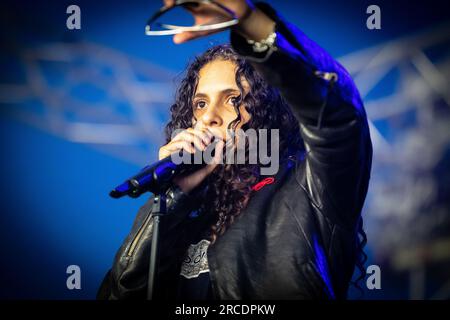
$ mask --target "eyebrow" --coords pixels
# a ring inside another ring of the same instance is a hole
[[[237,89],[233,88],[226,88],[228,89],[221,90],[219,93],[219,94],[224,95],[228,95],[234,93],[239,93],[241,92]],[[194,95],[194,99],[197,98],[206,98],[209,96],[205,93],[197,93]]]

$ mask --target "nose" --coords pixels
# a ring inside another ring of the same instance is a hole
[[[208,108],[207,109],[200,119],[202,123],[205,127],[212,127],[210,128],[217,127],[221,127],[223,123],[223,120],[220,114],[219,110],[218,105],[213,105]]]

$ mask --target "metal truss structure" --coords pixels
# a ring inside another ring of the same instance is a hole
[[[49,44],[36,49],[29,49],[21,53],[19,62],[25,81],[19,84],[0,84],[0,103],[2,111],[24,122],[49,132],[72,142],[86,144],[137,165],[142,165],[150,161],[151,151],[163,142],[163,130],[174,91],[174,74],[142,60],[131,58],[127,55],[112,49],[95,44],[78,42],[73,44],[59,43]]]
[[[374,160],[369,193],[364,212],[370,247],[377,262],[381,261],[398,271],[410,271],[410,299],[434,298],[441,299],[450,297],[450,279],[438,279],[443,284],[432,294],[426,292],[426,272],[429,267],[443,264],[447,271],[450,264],[450,208],[448,188],[450,180],[449,170],[450,130],[450,25],[446,24],[421,34],[383,44],[379,46],[348,55],[340,60],[353,76],[363,98],[368,115],[374,147]]]

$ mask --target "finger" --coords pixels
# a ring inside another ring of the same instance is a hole
[[[172,140],[173,142],[180,141],[187,141],[190,143],[195,145],[198,149],[203,151],[206,147],[207,144],[203,142],[202,138],[193,133],[190,129],[187,129],[179,134]]]
[[[183,136],[187,130],[181,130],[183,131],[179,131],[174,137],[172,137],[169,143],[172,142],[178,141],[183,139]]]
[[[201,148],[198,148],[202,151],[204,151],[209,144],[212,143],[214,137],[206,128],[201,130],[192,128],[187,128],[187,132],[191,134],[194,137],[189,137],[189,139],[194,139],[195,142],[201,143]]]
[[[219,29],[217,30],[197,31],[190,31],[182,32],[173,36],[173,41],[175,44],[179,44],[202,37],[216,33],[223,30],[224,29]]]
[[[187,141],[183,140],[179,140],[181,141],[176,141],[169,144],[165,149],[169,155],[175,152],[182,150],[184,150],[190,153],[194,153],[195,151],[194,145],[193,147],[192,144]]]
[[[207,132],[213,137],[218,140],[226,140],[226,134],[223,133],[220,129],[214,128],[206,128]]]
[[[209,143],[213,141],[214,135],[207,127],[203,127],[203,125],[199,122],[197,122],[193,128],[188,128],[191,130],[199,132],[202,134],[202,138],[205,134],[207,136],[208,142]]]
[[[173,41],[175,44],[179,44],[184,43],[195,38],[195,36],[194,32],[183,32],[173,36]]]
[[[212,140],[213,136],[209,133],[207,129],[200,130],[200,129],[189,128],[188,131],[189,132],[199,137],[203,142],[206,145],[210,144]]]
[[[174,5],[175,4],[175,0],[164,0],[163,2],[165,7],[169,7]]]
[[[183,137],[185,140],[195,145],[196,148],[202,151],[206,148],[207,144],[203,141],[202,137],[198,134],[198,132],[187,131]]]
[[[225,144],[223,140],[219,140],[215,147],[215,152],[212,164],[219,164],[223,163],[223,149]]]
[[[179,144],[181,144],[181,148],[179,148],[179,150],[183,149],[183,150],[192,154],[195,153],[195,148],[192,144],[187,141],[180,141]]]

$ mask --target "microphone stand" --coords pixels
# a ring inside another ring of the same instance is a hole
[[[166,191],[170,186],[172,178],[177,174],[187,174],[200,167],[189,165],[177,165],[171,161],[171,155],[151,165],[144,168],[136,175],[128,179],[110,192],[110,196],[114,198],[119,198],[127,195],[133,198],[137,198],[143,193],[148,191],[153,192],[154,196],[151,214],[153,217],[153,229],[150,258],[149,264],[148,277],[147,299],[152,301],[155,290],[156,284],[156,276],[159,258],[158,252],[159,248],[159,228],[160,218],[167,214],[167,203]],[[196,155],[191,155],[191,163],[195,163]],[[211,145],[214,147],[216,143],[214,141]],[[205,165],[205,162],[200,165]]]
[[[166,195],[162,192],[154,195],[152,210],[153,220],[153,229],[151,249],[150,259],[149,264],[148,279],[147,296],[147,300],[153,300],[153,296],[155,287],[156,274],[158,266],[159,258],[158,252],[159,248],[159,229],[160,217],[167,213],[166,202]]]

